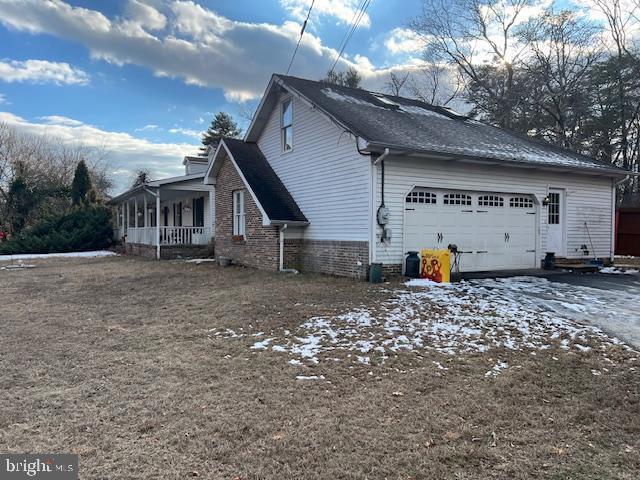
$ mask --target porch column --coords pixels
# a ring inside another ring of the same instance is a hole
[[[129,200],[127,200],[126,207],[126,223],[125,232],[130,226],[130,204]]]
[[[138,203],[137,196],[134,200],[134,227],[137,228],[138,228]]]
[[[214,234],[215,224],[215,198],[213,190],[209,190],[209,212],[211,229],[211,234],[212,238],[214,237],[215,233]]]
[[[158,188],[156,198],[156,220],[157,218],[156,225],[156,255],[157,259],[160,259],[160,188]]]
[[[144,225],[143,225],[145,228],[149,226],[148,215],[148,210],[147,199],[146,192],[143,198],[143,205],[144,217],[143,215],[144,221]]]

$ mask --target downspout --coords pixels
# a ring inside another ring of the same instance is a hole
[[[288,224],[283,224],[279,229],[279,271],[286,273],[298,273],[298,271],[294,269],[284,269],[284,241],[285,240],[284,235],[285,230],[288,228]]]

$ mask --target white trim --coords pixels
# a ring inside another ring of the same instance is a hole
[[[294,118],[293,120],[294,112],[294,106],[293,97],[290,95],[286,95],[280,99],[279,105],[280,127],[280,142],[281,154],[288,154],[294,151],[294,134],[293,130]],[[284,122],[284,106],[288,101],[291,111],[291,122],[288,127],[285,127]],[[291,128],[291,148],[285,150],[285,128]]]

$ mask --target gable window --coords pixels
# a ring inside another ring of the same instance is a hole
[[[233,194],[233,236],[245,236],[245,212],[244,191],[234,191]]]
[[[489,195],[484,195],[479,197],[478,202],[478,206],[483,206],[500,207],[504,206],[504,198],[499,196]]]
[[[443,201],[444,205],[464,205],[469,206],[472,204],[471,200],[471,196],[464,194],[454,193],[444,194]]]
[[[293,145],[292,132],[292,99],[287,99],[282,104],[282,118],[281,116],[282,141],[283,151],[288,151],[292,150]]]

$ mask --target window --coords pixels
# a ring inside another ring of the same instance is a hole
[[[200,197],[198,198],[193,198],[192,203],[192,225],[196,227],[204,227],[204,197]]]
[[[182,226],[182,202],[178,202],[180,203],[174,203],[173,206],[173,226]]]
[[[560,223],[560,193],[549,193],[548,216],[548,224],[559,225]]]
[[[292,150],[293,145],[292,142],[292,100],[285,100],[282,104],[282,117],[281,121],[282,129],[282,140],[283,150],[286,151]]]
[[[533,208],[533,200],[527,197],[513,197],[511,198],[510,199],[509,206],[513,208]]]
[[[504,198],[499,196],[489,195],[483,195],[478,198],[478,206],[503,207],[504,205]]]
[[[422,191],[412,191],[407,195],[406,199],[406,203],[434,204],[436,203],[436,194],[430,192]]]
[[[465,205],[469,206],[472,204],[471,200],[471,196],[465,194],[455,193],[444,194],[444,199],[443,203],[446,205]]]
[[[244,195],[244,191],[237,191],[233,193],[233,236],[245,236],[245,212]]]

